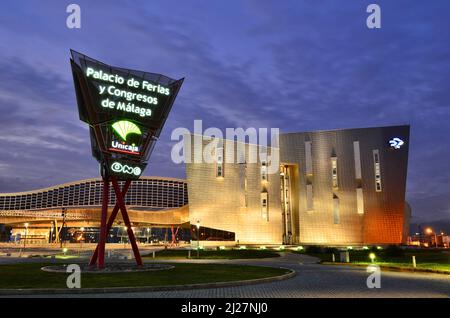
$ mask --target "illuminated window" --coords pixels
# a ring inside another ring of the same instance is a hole
[[[356,179],[360,179],[362,178],[361,167],[360,148],[360,146],[359,141],[355,141],[353,142],[354,154],[355,173],[355,177]]]
[[[339,199],[334,193],[333,196],[333,208],[334,224],[339,224],[340,222],[340,216],[339,203]]]
[[[360,214],[364,214],[364,206],[363,189],[360,187],[356,189],[357,205],[357,213]]]
[[[378,149],[376,149],[374,150],[373,151],[374,166],[375,184],[375,188],[376,192],[382,192],[381,177],[380,158]]]
[[[313,191],[313,187],[312,184],[307,184],[306,187],[306,197],[307,211],[309,211],[310,212],[314,210]]]
[[[261,181],[267,181],[267,164],[265,160],[261,162]]]
[[[266,192],[261,192],[261,215],[263,219],[268,221],[268,193]]]
[[[337,157],[333,157],[331,158],[332,170],[332,187],[335,189],[339,188],[338,187],[338,179],[337,162]]]
[[[224,159],[223,161],[224,156],[223,145],[222,140],[220,140],[218,145],[216,149],[216,177],[224,177]]]
[[[239,163],[239,169],[240,193],[240,205],[243,207],[247,207],[248,203],[247,202],[248,198],[247,191],[247,166],[245,162],[245,161]]]
[[[313,174],[312,163],[312,145],[311,141],[306,141],[305,144],[305,158],[306,170],[306,174],[309,175]]]

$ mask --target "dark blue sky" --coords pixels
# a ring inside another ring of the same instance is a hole
[[[410,158],[407,197],[412,206],[415,221],[450,219],[450,89],[450,1],[445,1],[255,1],[129,1],[59,1],[1,1],[0,18],[0,193],[28,190],[74,180],[98,176],[97,162],[91,157],[87,126],[78,117],[69,63],[69,48],[74,49],[112,65],[165,74],[174,78],[187,77],[145,174],[184,177],[184,165],[176,166],[170,162],[170,132],[177,127],[192,128],[194,119],[202,119],[205,127],[279,127],[284,132],[411,123]],[[366,26],[366,5],[377,2],[382,7],[382,29],[370,31]],[[82,27],[79,31],[66,28],[66,6],[74,2],[82,8]]]

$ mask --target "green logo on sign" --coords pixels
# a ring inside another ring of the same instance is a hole
[[[128,133],[129,134],[136,134],[141,135],[142,133],[139,127],[135,124],[131,122],[126,120],[122,120],[122,121],[115,122],[112,126],[112,127],[117,134],[122,138],[122,140],[126,141]]]

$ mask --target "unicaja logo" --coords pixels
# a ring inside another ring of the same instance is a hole
[[[126,143],[128,134],[132,134],[141,135],[142,133],[140,129],[137,125],[132,122],[126,120],[122,120],[114,123],[111,127],[112,127],[116,134],[122,141],[120,142],[116,140],[111,140],[111,146],[110,150],[135,155],[139,155],[139,147],[134,144],[135,143],[130,144]]]
[[[122,121],[115,122],[112,126],[112,127],[117,134],[122,138],[122,140],[126,141],[128,135],[133,133],[134,134],[141,135],[142,133],[139,127],[135,124],[131,122],[126,120],[122,120]]]
[[[119,173],[129,174],[137,176],[139,176],[142,172],[141,168],[137,167],[131,167],[125,164],[122,164],[118,162],[114,162],[111,166],[111,170],[114,172]]]

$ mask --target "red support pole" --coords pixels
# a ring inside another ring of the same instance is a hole
[[[174,227],[175,226],[171,225],[171,246],[173,246],[175,241],[174,231]]]
[[[111,229],[119,210],[119,206],[117,202],[116,202],[115,206],[108,220],[107,227],[106,225],[107,230],[106,231],[105,241],[106,243],[108,233]],[[95,250],[90,260],[89,266],[90,264],[90,266],[94,265],[97,261],[99,248],[99,245],[97,245]],[[125,196],[131,184],[131,180],[127,180],[123,188],[121,193],[123,198],[125,198]]]
[[[122,217],[127,228],[127,232],[131,243],[136,262],[138,266],[142,266],[143,265],[142,261],[137,245],[133,231],[131,227],[131,223],[121,194],[119,186],[116,179],[113,177],[111,178],[113,187],[116,195],[117,202],[121,211],[122,215]]]
[[[179,231],[180,227],[178,225],[177,228],[175,232],[175,243],[177,243],[177,238],[176,240],[177,236],[177,235]]]
[[[98,253],[98,262],[97,267],[100,268],[104,268],[105,245],[106,243],[106,232],[107,212],[108,208],[109,188],[109,181],[107,178],[103,179],[103,198],[102,202],[101,223],[100,234],[98,248],[99,246]]]

